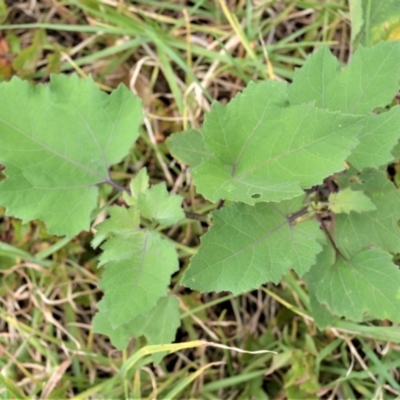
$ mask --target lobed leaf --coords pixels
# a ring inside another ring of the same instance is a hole
[[[335,263],[335,254],[331,245],[325,245],[320,253],[316,257],[315,263],[307,273],[303,277],[307,285],[310,302],[310,306],[314,320],[319,329],[324,329],[332,325],[338,318],[338,316],[333,315],[326,305],[321,303],[318,299],[316,293],[319,283],[320,276],[323,276],[315,272],[315,268],[319,268],[319,272],[323,272],[324,268],[327,268]]]
[[[97,231],[95,236],[91,243],[92,247],[96,248],[106,239],[113,235],[118,234],[128,234],[131,232],[139,229],[140,217],[138,210],[134,207],[126,208],[119,206],[113,206],[108,209],[109,214],[109,218],[104,221],[95,227]]]
[[[173,225],[186,217],[181,206],[182,202],[182,197],[178,195],[170,195],[167,190],[165,182],[153,186],[144,194],[139,197],[139,206],[141,214],[143,217],[157,221],[160,225],[165,227]]]
[[[241,204],[236,204],[213,213],[214,224],[201,239],[201,245],[198,251],[191,260],[189,268],[184,275],[182,283],[193,289],[203,291],[220,291],[227,290],[237,294],[256,288],[269,281],[278,283],[284,273],[292,268],[301,275],[307,271],[315,261],[315,257],[321,249],[319,242],[324,242],[324,237],[316,221],[310,220],[295,224],[286,216],[299,210],[301,197],[278,205],[262,203],[252,206]]]
[[[186,164],[192,167],[199,165],[204,160],[208,158],[212,157],[212,153],[206,148],[203,137],[200,131],[194,130],[191,130],[183,132],[170,136],[167,140],[167,144],[169,149],[175,158],[176,158],[181,162]]]
[[[100,333],[109,336],[113,344],[117,349],[122,350],[128,346],[128,338],[144,336],[148,339],[148,344],[165,344],[170,343],[175,339],[176,331],[180,325],[179,308],[179,300],[174,296],[169,294],[165,297],[161,297],[153,309],[147,315],[140,315],[114,329],[112,323],[113,317],[109,310],[104,298],[98,304],[98,311],[93,320],[93,332]]]
[[[359,144],[352,152],[348,158],[348,162],[360,171],[366,168],[377,168],[386,164],[393,160],[392,152],[398,141],[400,126],[400,106],[395,106],[388,111],[378,115],[369,115],[365,117],[363,130],[359,138]]]
[[[286,96],[286,84],[270,81],[257,84],[252,83],[240,94],[226,106],[214,102],[210,112],[206,117],[202,132],[205,145],[213,156],[206,159],[192,171],[199,192],[209,200],[216,202],[219,198],[253,204],[259,202],[278,201],[295,197],[301,194],[304,189],[320,182],[327,176],[343,168],[343,162],[358,143],[357,137],[362,127],[359,117],[341,115],[316,108],[311,103],[292,107],[288,106]]]
[[[149,185],[149,177],[146,168],[142,168],[137,174],[131,181],[130,186],[130,194],[124,191],[123,195],[125,202],[130,206],[138,207],[139,201],[140,196],[141,196],[147,192]]]
[[[138,173],[135,178],[133,178],[130,184],[130,194],[124,193],[124,198],[128,205],[137,210],[138,214],[147,219],[155,221],[162,226],[166,227],[177,223],[186,217],[181,205],[182,201],[182,197],[174,194],[170,195],[164,182],[154,185],[149,188],[149,177],[145,168],[143,168]]]
[[[390,180],[386,177],[384,172],[370,169],[363,172],[359,177],[360,182],[350,184],[351,189],[356,190],[363,190],[365,194],[371,199],[377,210],[361,213],[351,212],[347,215],[343,214],[337,215],[335,219],[335,240],[337,245],[344,254],[350,256],[372,245],[392,253],[400,253],[400,231],[398,225],[400,214],[399,206],[400,202],[400,192]]]
[[[324,47],[308,57],[304,66],[296,71],[293,83],[288,88],[289,99],[291,104],[302,104],[312,102],[315,106],[332,111],[339,111],[343,113],[364,114],[364,126],[359,137],[360,143],[352,152],[348,160],[353,166],[360,170],[367,167],[378,167],[392,161],[391,151],[397,142],[400,123],[400,107],[393,107],[390,111],[377,115],[369,114],[375,109],[385,107],[392,102],[399,89],[400,70],[398,66],[400,62],[400,42],[382,42],[372,48],[359,48],[354,54],[349,64],[342,70],[338,61],[330,52],[328,48]]]
[[[348,213],[351,211],[360,212],[376,210],[376,207],[370,199],[361,191],[354,191],[350,188],[346,188],[343,190],[341,190],[337,193],[331,193],[329,196],[329,208],[335,213]]]
[[[121,86],[109,95],[100,91],[91,78],[83,80],[75,76],[56,75],[51,77],[51,84],[33,86],[16,78],[0,84],[0,97],[8,100],[3,102],[0,111],[0,163],[6,166],[5,173],[6,179],[0,183],[0,203],[6,207],[7,214],[20,218],[25,222],[35,219],[42,219],[46,224],[50,234],[73,236],[83,230],[88,230],[90,225],[90,214],[96,206],[98,192],[96,185],[110,181],[108,167],[122,159],[138,136],[138,128],[142,118],[140,101],[125,87]]]
[[[178,257],[173,243],[165,239],[158,233],[154,231],[136,230],[113,236],[106,241],[101,247],[104,251],[100,258],[100,265],[106,264],[105,271],[100,282],[99,287],[105,291],[104,298],[110,315],[109,320],[114,330],[126,322],[143,314],[150,312],[160,298],[166,295],[166,291],[169,284],[171,275],[178,269]]]
[[[371,48],[360,47],[353,55],[348,65],[342,71],[339,63],[335,57],[331,55],[327,47],[322,48],[307,58],[306,62],[301,69],[296,70],[293,82],[288,89],[289,100],[292,105],[314,102],[316,106],[328,110],[354,114],[366,114],[379,107],[384,107],[392,102],[399,89],[399,83],[400,71],[398,67],[400,60],[400,44],[397,40],[390,42],[382,42]]]
[[[331,312],[336,315],[348,318],[355,321],[362,321],[365,316],[400,321],[400,269],[392,263],[392,256],[383,250],[377,249],[364,249],[346,260],[341,257],[331,264],[332,256],[332,250],[325,251],[324,259],[327,263],[319,263],[314,265],[308,274],[316,283],[316,296],[321,303],[326,304]]]

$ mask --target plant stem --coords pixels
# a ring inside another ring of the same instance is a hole
[[[317,212],[316,215],[315,213],[317,219],[320,223],[323,231],[327,237],[335,252],[337,259],[337,256],[339,256],[343,258],[344,260],[348,260],[347,259],[341,252],[336,245],[329,231],[320,215],[319,216]]]
[[[108,184],[117,190],[123,192],[125,192],[130,195],[131,193],[132,192],[128,189],[122,186],[116,182],[114,181],[111,178],[104,182]]]

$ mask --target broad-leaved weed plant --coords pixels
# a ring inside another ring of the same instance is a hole
[[[181,285],[201,292],[228,291],[238,294],[257,288],[268,282],[278,283],[289,270],[295,271],[307,284],[314,319],[321,329],[341,318],[360,321],[367,319],[386,319],[400,323],[400,270],[393,260],[400,251],[400,193],[395,180],[388,177],[387,166],[400,158],[400,106],[396,104],[400,74],[400,42],[382,42],[371,48],[358,48],[346,68],[324,47],[308,57],[304,66],[297,70],[292,83],[269,81],[252,83],[226,105],[214,101],[201,129],[175,134],[168,139],[169,149],[176,159],[189,166],[198,193],[211,202],[225,205],[211,213],[211,224],[182,278]],[[100,284],[104,294],[93,322],[94,331],[108,335],[117,349],[125,348],[130,337],[145,335],[151,344],[171,343],[180,324],[178,299],[169,289],[171,277],[179,268],[175,243],[162,234],[164,229],[175,225],[185,218],[181,196],[169,194],[165,183],[150,185],[146,169],[139,170],[127,189],[111,179],[109,168],[126,157],[137,138],[142,116],[141,103],[126,87],[121,86],[109,95],[100,91],[91,79],[84,80],[75,76],[53,75],[48,85],[32,85],[17,78],[0,84],[0,163],[5,166],[4,178],[0,185],[0,204],[6,208],[6,213],[27,222],[36,219],[44,221],[50,234],[71,237],[90,227],[94,212],[98,211],[98,185],[107,184],[121,191],[126,205],[107,207],[108,218],[97,226],[92,245],[102,249],[99,265],[104,268]]]

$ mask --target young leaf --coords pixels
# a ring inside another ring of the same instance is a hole
[[[342,72],[339,68],[339,63],[329,54],[329,50],[325,47],[308,57],[304,66],[296,71],[293,82],[288,89],[290,104],[300,104],[314,102],[316,106],[333,111],[338,111],[355,114],[366,114],[379,107],[384,107],[392,102],[399,89],[399,83],[400,71],[398,67],[400,63],[400,44],[397,40],[390,42],[382,42],[371,48],[360,48],[354,53],[350,62]]]
[[[49,85],[32,86],[27,82],[14,78],[9,82],[0,83],[0,97],[8,100],[2,102],[0,109],[0,163],[6,166],[5,173],[6,179],[0,183],[0,203],[6,207],[8,215],[16,216],[26,222],[38,218],[45,222],[50,233],[71,236],[89,228],[91,211],[96,207],[97,191],[96,185],[110,181],[108,167],[122,159],[138,136],[138,127],[142,117],[140,102],[126,87],[121,86],[109,95],[100,91],[91,78],[83,80],[75,76],[53,75]]]
[[[177,223],[186,217],[181,206],[182,202],[182,197],[178,195],[169,195],[165,182],[152,186],[146,193],[139,196],[139,205],[141,214],[143,217],[157,221],[161,225],[166,227]]]
[[[176,331],[180,325],[179,308],[179,300],[174,296],[169,294],[165,297],[160,298],[154,308],[147,315],[140,315],[114,329],[111,322],[113,318],[107,306],[105,299],[102,299],[98,304],[99,311],[95,316],[93,322],[93,332],[100,333],[109,336],[113,344],[117,349],[121,350],[127,347],[128,338],[144,336],[148,339],[148,344],[165,344],[170,343],[175,339]]]
[[[139,197],[144,194],[145,194],[148,189],[149,185],[149,177],[146,168],[142,168],[135,177],[131,180],[130,187],[130,195],[125,192],[123,194],[124,199],[129,206],[137,207],[139,202]]]
[[[345,188],[347,189],[341,190],[337,193],[331,193],[329,196],[329,208],[335,213],[348,213],[351,211],[360,212],[376,210],[376,206],[372,202],[363,192],[359,191],[354,191],[349,188]]]
[[[158,223],[162,226],[170,226],[177,223],[186,217],[181,206],[182,201],[182,197],[178,195],[170,195],[167,190],[165,183],[162,183],[149,187],[149,178],[146,170],[144,167],[131,182],[130,187],[130,194],[124,193],[124,198],[128,205],[137,210],[145,218],[156,221]]]
[[[220,291],[227,290],[237,294],[256,288],[268,281],[278,283],[284,273],[291,268],[301,275],[306,272],[315,261],[315,257],[321,249],[319,242],[323,242],[324,236],[315,220],[308,220],[294,225],[286,216],[298,211],[301,204],[298,198],[278,205],[260,203],[252,207],[244,204],[236,204],[213,213],[214,224],[201,239],[201,245],[197,253],[193,256],[190,265],[183,278],[183,284],[193,289],[203,291]]]
[[[384,250],[393,253],[400,253],[400,232],[397,221],[399,220],[400,216],[399,206],[400,202],[400,191],[387,178],[383,172],[375,170],[367,170],[359,176],[361,183],[355,183],[350,186],[354,190],[363,190],[376,206],[376,210],[362,213],[351,212],[348,215],[342,214],[337,215],[335,219],[335,241],[340,250],[346,255],[349,256],[371,245],[377,246]]]
[[[104,240],[113,235],[118,234],[126,234],[138,230],[140,221],[140,216],[138,211],[135,207],[126,208],[118,206],[113,206],[108,209],[109,213],[109,218],[104,221],[96,226],[97,233],[91,243],[93,248],[97,248]]]
[[[302,190],[320,182],[327,176],[343,168],[343,162],[358,143],[356,139],[362,126],[358,117],[333,113],[317,108],[312,104],[289,107],[286,100],[286,84],[269,81],[257,84],[252,83],[240,94],[226,106],[214,102],[211,111],[207,115],[201,132],[206,146],[213,155],[193,169],[193,175],[199,192],[210,201],[216,201],[220,198],[252,204],[259,202],[278,201],[295,197],[301,194]]]
[[[345,317],[355,321],[362,321],[363,317],[367,315],[382,319],[389,319],[393,321],[400,321],[400,269],[392,263],[392,256],[386,252],[379,249],[364,249],[347,260],[339,257],[333,265],[325,264],[326,265],[317,264],[313,266],[309,273],[318,283],[316,287],[316,296],[321,303],[326,304],[331,312],[339,316]]]
[[[105,271],[99,285],[105,292],[104,298],[110,315],[109,319],[113,330],[140,315],[150,312],[160,298],[166,295],[166,289],[170,282],[170,277],[178,268],[178,258],[173,244],[154,231],[141,231],[137,230],[113,236],[104,243],[101,247],[104,251],[100,258],[100,265],[106,265]]]

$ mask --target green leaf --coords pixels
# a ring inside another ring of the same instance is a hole
[[[137,209],[143,217],[155,221],[165,227],[170,226],[177,223],[186,217],[181,206],[182,201],[182,197],[178,195],[169,195],[165,182],[149,187],[149,178],[146,170],[144,167],[131,182],[130,187],[131,194],[124,193],[124,198],[128,205]]]
[[[295,71],[293,82],[288,89],[288,96],[291,105],[298,105],[312,102],[316,106],[324,109],[332,107],[331,100],[329,96],[332,89],[330,89],[340,74],[340,64],[336,57],[332,55],[328,47],[324,46],[307,57],[303,66]]]
[[[347,189],[342,190],[337,193],[331,193],[329,196],[329,207],[333,212],[338,213],[348,213],[351,211],[360,212],[376,210],[376,206],[372,202],[363,192],[359,191],[354,191],[349,188],[345,188]]]
[[[198,251],[193,257],[189,267],[184,276],[182,283],[190,288],[202,291],[219,291],[228,290],[237,294],[256,288],[269,281],[277,283],[285,272],[292,268],[301,275],[306,272],[315,261],[315,257],[321,249],[319,242],[324,241],[324,236],[315,220],[310,220],[295,224],[286,216],[299,210],[301,206],[301,197],[278,205],[260,203],[252,207],[244,204],[236,204],[213,213],[214,224],[201,239],[201,245]]]
[[[361,128],[358,117],[341,115],[316,108],[311,104],[288,107],[286,97],[286,84],[270,81],[257,84],[252,83],[240,94],[226,106],[215,102],[206,117],[202,132],[206,147],[214,154],[192,170],[198,192],[215,203],[219,198],[253,204],[259,202],[278,201],[295,197],[301,194],[302,190],[320,182],[327,176],[343,168],[343,162],[358,143],[356,138]]]
[[[195,130],[191,130],[173,135],[167,139],[167,145],[173,156],[181,162],[186,164],[192,167],[199,165],[204,160],[208,158],[212,157],[212,153],[205,147],[204,141],[202,135],[199,131]]]
[[[98,333],[106,335],[109,337],[112,343],[118,350],[122,350],[127,347],[130,336],[129,331],[126,327],[127,323],[123,324],[114,329],[111,323],[112,314],[109,311],[104,297],[97,305],[98,311],[95,315],[92,322],[92,329],[94,333]]]
[[[370,46],[375,44],[382,40],[396,40],[400,38],[400,3],[396,0],[387,0],[383,1],[379,0],[361,0],[362,10],[361,16],[364,23],[359,31],[359,34],[356,38],[355,43],[360,43],[366,46]]]
[[[330,311],[336,315],[345,317],[355,321],[362,321],[365,316],[373,317],[395,321],[400,321],[400,269],[392,263],[392,256],[386,252],[379,249],[365,249],[346,260],[339,256],[333,265],[325,264],[315,264],[310,271],[308,275],[314,275],[313,279],[317,281],[316,292],[317,297],[320,302],[327,305]]]
[[[182,202],[182,197],[178,195],[169,195],[165,184],[164,182],[153,186],[144,194],[139,197],[139,205],[141,214],[146,218],[154,220],[163,226],[170,226],[177,223],[186,217],[181,206]]]
[[[391,152],[392,156],[392,161],[396,160],[397,162],[400,158],[400,142],[399,140],[393,148]]]
[[[25,222],[35,219],[44,220],[51,234],[72,236],[83,230],[88,230],[90,225],[90,214],[96,206],[98,190],[95,185],[110,181],[108,167],[122,159],[138,136],[138,127],[142,117],[140,102],[126,87],[121,86],[109,95],[100,91],[91,78],[83,80],[74,75],[70,77],[60,75],[52,76],[50,85],[32,86],[27,82],[15,78],[10,82],[0,84],[0,98],[7,99],[0,108],[0,163],[7,167],[4,172],[7,178],[0,183],[0,203],[7,208],[7,214],[20,218]]]
[[[325,46],[307,58],[305,65],[300,69],[296,71],[293,84],[289,86],[288,91],[291,104],[300,104],[312,102],[318,107],[325,109],[347,113],[362,114],[369,114],[364,117],[364,126],[359,137],[360,144],[353,151],[348,160],[354,167],[360,170],[367,167],[378,167],[391,161],[391,151],[397,142],[400,123],[400,107],[395,107],[388,112],[378,115],[371,115],[371,111],[379,107],[384,107],[391,103],[399,88],[400,69],[397,67],[400,63],[400,43],[381,43],[375,47],[368,49],[360,48],[353,56],[350,62],[342,72],[340,64]]]
[[[328,309],[318,301],[314,291],[309,288],[308,279],[307,281],[307,286],[309,290],[310,302],[311,309],[314,320],[317,326],[321,330],[325,329],[328,327],[333,325],[338,318],[328,311]]]
[[[96,226],[97,233],[91,243],[92,247],[96,248],[106,239],[114,234],[123,234],[138,230],[140,221],[139,211],[133,207],[129,208],[125,208],[120,206],[113,206],[108,209],[110,217],[104,221]]]
[[[107,305],[107,309],[110,313],[110,324],[114,329],[140,315],[150,312],[160,298],[166,295],[166,291],[169,284],[171,275],[178,269],[178,258],[173,243],[165,239],[155,231],[142,231],[137,230],[116,235],[108,239],[101,247],[104,251],[100,258],[100,265],[105,265],[105,271],[99,285],[105,292],[104,298]]]
[[[8,12],[7,7],[5,3],[5,0],[0,0],[0,24],[4,24],[8,15]]]
[[[364,21],[362,9],[362,0],[349,0],[349,4],[351,21],[351,42],[354,44],[356,37],[360,34]]]
[[[320,390],[320,386],[318,382],[318,376],[315,367],[315,357],[307,352],[296,348],[292,353],[289,370],[284,374],[284,385],[286,394],[289,399],[305,399],[316,396],[314,395]],[[303,378],[307,376],[307,380]]]
[[[42,56],[45,39],[45,30],[39,29],[34,32],[32,43],[28,46],[19,51],[17,55],[14,57],[12,62],[13,68],[21,77],[26,77],[34,73],[36,70],[38,62],[41,60]]]
[[[131,180],[130,187],[130,195],[125,192],[123,194],[124,199],[129,206],[138,206],[139,201],[139,197],[143,194],[145,194],[148,189],[149,185],[149,177],[146,168],[142,168],[135,177]]]
[[[366,114],[379,107],[384,107],[392,102],[399,89],[400,70],[398,66],[400,62],[400,42],[382,42],[372,48],[360,48],[354,53],[350,62],[343,71],[340,71],[339,63],[333,56],[329,54],[329,50],[325,47],[308,57],[304,66],[295,73],[293,84],[288,89],[290,104],[301,104],[314,101],[316,106],[333,111],[338,111],[355,114]]]
[[[179,308],[179,301],[174,295],[168,295],[165,297],[160,298],[154,308],[147,315],[140,315],[114,329],[111,322],[113,318],[103,298],[98,304],[99,311],[95,316],[93,322],[93,332],[100,333],[109,336],[113,344],[117,349],[121,350],[127,347],[129,338],[144,336],[147,338],[148,344],[165,344],[170,343],[175,339],[176,331],[180,325]]]
[[[351,212],[348,215],[342,214],[337,215],[335,219],[335,240],[338,247],[345,255],[350,256],[356,253],[362,249],[373,245],[392,253],[400,253],[400,231],[398,225],[400,214],[399,206],[400,202],[400,191],[396,188],[392,182],[387,179],[384,172],[373,170],[367,170],[359,176],[360,183],[354,183],[350,185],[351,189],[356,190],[363,190],[376,206],[376,210],[367,212],[359,213]]]
[[[365,168],[369,167],[373,167],[377,168],[393,160],[392,150],[398,142],[400,126],[400,107],[396,106],[385,112],[379,115],[370,115],[365,118],[365,124],[362,133],[359,137],[360,144],[354,149],[348,160],[349,163],[360,171]]]
[[[157,304],[148,315],[142,315],[130,323],[130,333],[136,337],[143,335],[147,338],[148,344],[167,344],[172,342],[175,340],[176,332],[181,325],[179,309],[179,300],[174,296],[170,294],[160,299]],[[160,362],[164,354],[161,353],[153,355],[154,362]]]
[[[319,283],[319,277],[313,269],[318,268],[322,269],[327,268],[334,263],[334,259],[335,255],[332,246],[326,245],[320,253],[316,257],[315,263],[307,273],[303,277],[306,283],[309,294],[312,315],[317,326],[321,330],[333,325],[333,323],[339,318],[334,315],[327,309],[326,305],[320,303],[316,295],[316,293]]]

